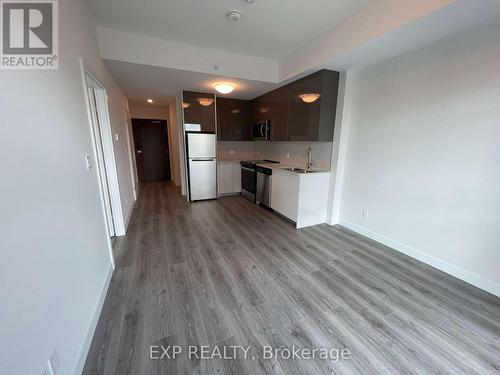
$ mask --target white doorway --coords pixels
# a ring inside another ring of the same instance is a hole
[[[113,139],[111,125],[109,117],[108,100],[107,94],[103,85],[90,73],[85,68],[82,61],[82,76],[84,83],[86,100],[94,149],[94,157],[103,207],[103,213],[105,218],[108,237],[111,239],[125,234],[125,226],[123,218],[113,145]]]

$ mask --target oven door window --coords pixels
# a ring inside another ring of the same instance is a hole
[[[241,167],[241,177],[242,189],[254,194],[255,194],[256,190],[256,175],[255,170],[252,170],[245,167]]]

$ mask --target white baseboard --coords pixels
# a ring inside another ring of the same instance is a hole
[[[126,234],[132,215],[132,214],[134,210],[135,205],[137,201],[137,199],[135,196],[134,199],[130,207],[125,223],[125,234]]]
[[[111,265],[107,274],[100,294],[95,307],[93,316],[91,321],[85,338],[81,348],[80,353],[73,370],[73,375],[81,375],[84,367],[85,363],[91,344],[93,337],[100,315],[105,299],[111,280],[113,272],[113,268]]]
[[[500,297],[500,284],[491,281],[469,271],[465,270],[447,262],[421,251],[391,239],[349,221],[340,219],[338,224],[378,242],[383,244],[409,256],[429,265],[455,277],[490,293],[499,297]]]

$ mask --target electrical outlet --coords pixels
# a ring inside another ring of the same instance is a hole
[[[230,149],[229,153],[230,155],[234,155],[234,150],[232,149]]]
[[[362,215],[364,218],[368,218],[368,210],[367,208],[363,208],[362,211]]]
[[[286,153],[286,159],[289,159],[290,157],[290,153]]]
[[[117,132],[114,137],[115,141],[119,141],[119,135]]]
[[[56,375],[60,364],[58,355],[56,350],[54,350],[54,351],[50,357],[49,358],[49,366],[52,371],[53,375]]]

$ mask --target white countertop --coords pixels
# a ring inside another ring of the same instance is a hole
[[[286,168],[296,168],[305,169],[305,166],[300,166],[283,163],[264,163],[262,164],[257,164],[257,166],[260,166],[268,168],[273,170],[274,171],[281,171],[285,173],[289,173],[300,176],[306,176],[322,174],[330,173],[330,171],[316,170],[313,168],[314,173],[299,173],[291,171],[286,170]]]
[[[313,168],[314,173],[298,173],[291,171],[286,170],[286,168],[296,168],[305,169],[305,166],[291,164],[281,163],[265,163],[257,164],[255,165],[264,167],[277,171],[281,171],[285,173],[289,173],[300,176],[306,176],[330,173],[330,171],[320,170],[316,170]],[[242,159],[232,159],[234,160],[226,159],[219,159],[218,162],[221,163],[239,163]]]

